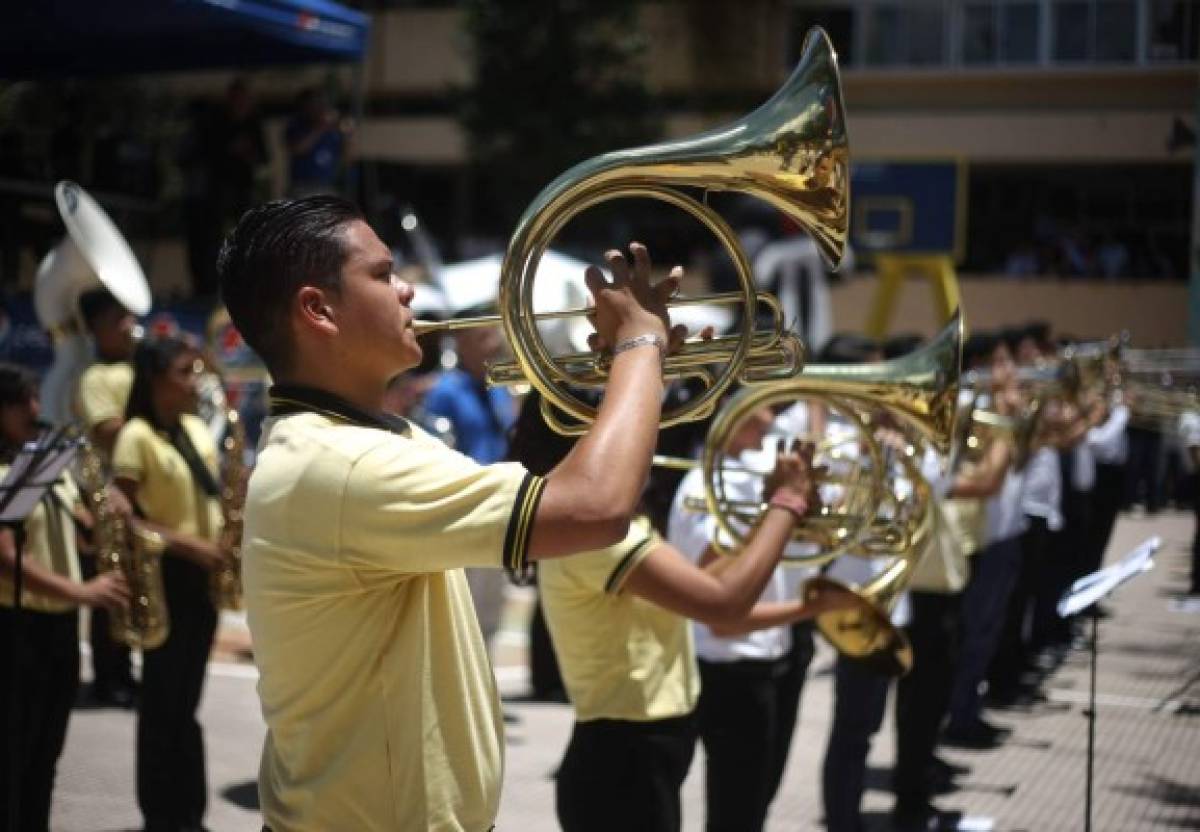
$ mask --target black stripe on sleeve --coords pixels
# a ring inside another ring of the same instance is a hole
[[[626,578],[635,565],[640,562],[639,555],[644,552],[653,540],[653,535],[648,535],[643,538],[622,558],[608,578],[603,591],[607,594],[614,594],[620,590]]]
[[[535,514],[545,487],[545,479],[527,472],[517,492],[504,541],[504,566],[517,573],[524,568],[527,558],[529,541],[531,536]]]

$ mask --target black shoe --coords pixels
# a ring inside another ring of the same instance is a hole
[[[1021,696],[1021,690],[1019,686],[1014,686],[996,690],[989,689],[983,698],[983,702],[986,707],[992,709],[1005,710],[1010,709],[1015,707]]]
[[[980,750],[991,749],[996,747],[1011,734],[1011,729],[995,727],[980,718],[973,722],[963,725],[952,723],[947,726],[943,735],[943,741],[947,746]]]
[[[891,819],[892,832],[956,832],[962,817],[962,813],[955,811],[942,811],[930,805],[911,810],[898,809],[893,811]]]
[[[972,770],[970,766],[963,764],[953,763],[935,755],[933,756],[930,764],[932,769],[942,772],[952,777],[964,776],[968,775]]]
[[[926,786],[930,795],[941,796],[955,792],[960,788],[956,781],[954,775],[931,767],[927,772],[926,779]]]
[[[131,687],[120,686],[116,687],[98,687],[94,684],[89,688],[83,703],[91,707],[111,707],[125,709],[135,709],[137,702],[137,695],[135,690]]]

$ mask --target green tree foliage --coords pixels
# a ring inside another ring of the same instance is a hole
[[[510,231],[523,210],[542,187],[573,164],[603,152],[644,144],[659,136],[645,84],[642,59],[647,45],[638,25],[637,0],[540,0],[467,0],[466,24],[475,68],[475,85],[461,93],[461,120],[468,135],[472,164],[488,198],[478,218],[494,231]]]

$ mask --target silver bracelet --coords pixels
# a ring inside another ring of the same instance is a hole
[[[628,338],[616,344],[612,351],[613,358],[620,354],[629,350],[648,345],[653,345],[658,348],[660,356],[660,363],[665,363],[667,353],[665,340],[661,336],[651,333],[641,335]]]

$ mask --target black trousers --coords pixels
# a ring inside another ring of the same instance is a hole
[[[576,723],[557,777],[556,804],[558,819],[564,832],[678,832],[681,827],[680,791],[694,754],[696,732],[693,714],[683,717],[646,722],[603,719]]]
[[[170,555],[163,558],[163,577],[170,617],[170,633],[163,646],[145,653],[137,735],[137,796],[148,832],[174,830],[200,824],[206,808],[207,788],[202,732],[196,716],[218,617],[209,597],[208,573],[191,563]]]
[[[989,690],[1008,696],[1016,692],[1031,646],[1032,621],[1039,598],[1040,587],[1047,578],[1045,566],[1050,538],[1046,518],[1027,515],[1028,528],[1021,536],[1020,573],[1009,599],[999,643],[988,673]],[[1057,599],[1044,599],[1050,602],[1052,611]]]
[[[90,609],[89,640],[92,652],[93,687],[96,694],[102,698],[115,690],[133,687],[131,667],[130,650],[128,646],[111,638],[109,613],[100,607]],[[88,556],[80,559],[84,578],[91,578],[96,576],[96,558]]]
[[[834,717],[823,764],[822,789],[826,826],[828,832],[862,832],[864,826],[860,811],[866,776],[866,764],[872,738],[882,724],[891,678],[879,674],[867,665],[839,655],[835,665],[835,690]]]
[[[1021,542],[1018,536],[990,543],[973,558],[971,575],[963,594],[961,609],[961,650],[952,687],[949,716],[951,723],[961,728],[967,728],[980,717],[982,706],[980,686],[987,676],[988,670],[999,643],[1010,596],[1019,576],[1021,557]]]
[[[1125,494],[1125,467],[1120,465],[1097,464],[1096,481],[1091,494],[1091,503],[1084,557],[1078,577],[1094,572],[1103,565],[1105,555]]]
[[[5,740],[0,746],[0,828],[7,829],[13,752],[17,751],[21,785],[19,829],[23,832],[45,832],[49,827],[52,794],[58,759],[63,749],[69,717],[78,686],[79,669],[78,612],[59,613],[21,612],[21,641],[13,652],[14,610],[0,606],[0,723]],[[18,708],[19,741],[13,745],[9,722],[14,707]],[[14,674],[19,674],[20,702],[14,702]]]
[[[927,806],[931,799],[927,774],[933,758],[941,726],[947,714],[958,657],[959,641],[958,635],[960,595],[914,591],[909,594],[912,616],[906,632],[913,649],[913,666],[909,673],[898,680],[896,702],[896,732],[897,748],[893,782],[898,814],[915,813]]]
[[[1162,432],[1139,427],[1130,427],[1127,432],[1128,442],[1128,455],[1125,499],[1127,505],[1144,499],[1147,512],[1155,512],[1161,508],[1163,491],[1160,459],[1162,442]]]
[[[754,832],[762,828],[783,776],[796,721],[805,674],[814,652],[812,627],[799,628],[800,638],[788,655],[776,661],[699,662],[702,686],[696,713],[699,734],[706,753],[706,829],[710,832]]]
[[[1054,587],[1052,594],[1054,606],[1082,572],[1089,561],[1087,531],[1090,523],[1092,506],[1091,491],[1078,491],[1066,486],[1069,480],[1064,478],[1062,501],[1064,525],[1062,530],[1053,534],[1050,549],[1050,558],[1055,572]],[[1073,633],[1071,621],[1057,617],[1056,610],[1048,627],[1049,637],[1041,646],[1070,643]]]

